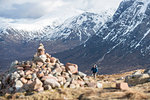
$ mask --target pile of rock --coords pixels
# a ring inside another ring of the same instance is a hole
[[[60,62],[59,59],[49,56],[51,55],[46,54],[46,60],[43,55],[41,58],[37,54],[32,61],[21,61],[23,62],[14,61],[11,65],[10,69],[0,77],[0,88],[1,92],[6,93],[22,92],[35,91],[40,91],[58,88],[74,88],[83,87],[92,86],[92,83],[86,75],[87,74],[81,73],[83,72],[78,71],[78,67],[76,64],[68,63],[65,65]],[[102,87],[100,83],[96,84],[94,82],[93,86],[95,87],[98,86],[99,88]],[[42,48],[44,47],[43,45]]]
[[[145,71],[143,72],[139,70],[134,72],[135,73],[131,73],[133,74],[125,77],[125,82],[127,82],[130,86],[134,85],[141,84],[148,82],[150,82],[150,69],[145,69]]]

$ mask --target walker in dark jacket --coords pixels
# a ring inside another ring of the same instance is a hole
[[[92,67],[91,71],[93,72],[94,79],[95,77],[96,79],[96,75],[98,71],[98,68],[96,64]]]

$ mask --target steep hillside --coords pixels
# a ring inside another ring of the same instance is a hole
[[[150,43],[149,39],[150,35],[150,16],[149,18],[150,12],[150,1],[146,0],[124,0],[120,5],[118,9],[114,15],[113,18],[100,28],[96,35],[92,36],[86,43],[68,51],[58,54],[57,56],[61,58],[65,61],[71,61],[71,62],[79,64],[81,66],[81,70],[83,71],[88,69],[89,70],[92,64],[97,63],[101,68],[100,74],[101,73],[109,74],[114,73],[118,73],[121,71],[126,71],[144,67],[148,67],[150,64],[150,58],[149,60],[150,54]]]

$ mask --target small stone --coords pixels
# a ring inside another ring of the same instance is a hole
[[[66,69],[70,71],[70,72],[74,74],[78,72],[78,66],[76,64],[68,63],[66,65]]]
[[[50,60],[51,63],[55,64],[57,60],[55,57],[51,57]]]
[[[28,70],[24,73],[27,75],[34,73],[33,72],[29,70]]]
[[[41,87],[36,90],[37,92],[41,92],[45,90],[43,89],[45,88]]]
[[[26,84],[30,85],[34,82],[30,80],[26,82],[28,83]]]
[[[103,88],[103,85],[101,83],[97,82],[97,86],[95,87],[99,88]]]
[[[10,78],[12,79],[10,80],[14,80],[15,78],[15,80],[21,77],[20,76],[17,72],[13,72],[15,73],[12,73]]]
[[[75,84],[70,84],[70,88],[76,88]]]
[[[82,78],[86,77],[87,75],[82,72],[78,71],[78,75]]]
[[[19,70],[23,70],[25,68],[17,66],[18,71]]]
[[[61,66],[62,71],[65,72],[66,70],[65,66],[63,66],[65,65]]]
[[[21,79],[20,79],[23,84],[26,84],[27,82],[27,80],[26,79],[22,77]]]
[[[129,83],[117,83],[116,86],[116,88],[123,90],[128,90],[129,89],[128,84]]]
[[[2,82],[0,80],[0,91],[2,87]]]
[[[46,79],[44,82],[45,85],[49,85],[53,88],[59,88],[60,86],[60,84],[54,79]]]
[[[32,75],[32,79],[35,80],[37,77],[36,73],[33,73]]]
[[[43,84],[37,77],[33,82],[33,88],[36,92],[37,91],[41,90],[41,88]]]
[[[23,70],[19,70],[18,73],[21,74],[19,75],[23,77],[25,74]]]
[[[137,72],[136,70],[133,74],[132,72],[132,75],[141,75],[143,73],[139,70]]]
[[[44,90],[51,90],[53,88],[49,85],[45,85],[44,88]]]
[[[43,72],[39,72],[37,76],[40,78],[44,76],[44,73]]]
[[[32,77],[32,75],[30,74],[26,76],[26,79],[31,79]]]
[[[67,88],[70,84],[70,82],[66,82],[64,86],[64,88]]]
[[[15,87],[16,91],[17,91],[23,87],[23,83],[19,80],[17,80],[14,87]]]
[[[77,80],[79,81],[77,81],[80,86],[82,87],[86,84],[85,83],[84,81]]]
[[[43,62],[37,62],[36,61],[37,65],[42,66],[43,66]]]
[[[89,82],[88,85],[88,87],[91,87],[96,88],[97,83],[93,82]]]

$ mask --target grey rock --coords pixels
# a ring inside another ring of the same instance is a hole
[[[133,73],[131,74],[134,75],[141,75],[143,73],[139,70]]]
[[[35,80],[37,77],[36,73],[33,73],[32,76],[32,80]]]
[[[11,87],[9,89],[10,94],[11,93],[15,90]]]
[[[86,77],[87,75],[85,73],[78,71],[78,75],[82,78]]]
[[[16,91],[20,91],[18,90],[20,89],[23,87],[23,83],[19,80],[18,79],[15,83],[14,88],[15,86]]]
[[[150,75],[150,69],[145,69],[144,73],[146,73]]]
[[[16,80],[21,77],[20,76],[17,72],[13,72],[15,73],[12,73],[10,78],[12,79],[10,80],[14,80],[15,79]]]

